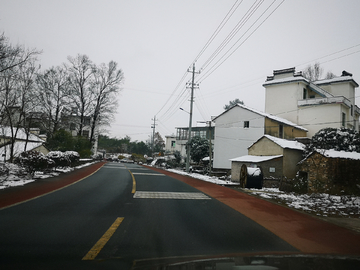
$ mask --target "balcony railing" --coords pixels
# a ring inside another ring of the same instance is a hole
[[[316,98],[307,99],[301,100],[298,101],[298,106],[309,106],[314,105],[329,104],[333,104],[342,103],[349,107],[350,108],[352,104],[347,98],[341,96],[337,96],[337,97]]]

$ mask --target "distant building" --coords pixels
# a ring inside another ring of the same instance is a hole
[[[176,137],[175,135],[171,135],[169,136],[165,136],[165,154],[173,154],[176,150]]]
[[[313,152],[299,163],[300,169],[300,176],[307,180],[309,192],[324,192],[341,194],[341,192],[345,192],[345,194],[353,194],[354,191],[358,191],[360,183],[360,153],[330,150],[322,150],[318,150]]]
[[[236,105],[213,119],[216,125],[214,143],[214,152],[213,167],[216,169],[231,169],[231,161],[229,160],[242,156],[247,155],[249,146],[251,145],[264,135],[267,134],[276,137],[287,139],[293,139],[297,137],[306,137],[307,129],[300,126],[288,120],[266,113],[256,110],[241,104]]]
[[[248,149],[248,154],[237,158],[231,159],[232,165],[231,180],[237,182],[240,178],[240,169],[243,164],[250,167],[261,167],[264,176],[264,180],[272,183],[276,186],[279,186],[281,180],[285,178],[288,179],[294,179],[298,171],[298,164],[303,158],[303,153],[305,145],[294,140],[287,140],[268,135],[265,135],[251,145]]]
[[[14,144],[13,142],[14,150],[13,157],[16,157],[22,153],[33,150],[40,152],[46,155],[50,151],[44,146],[46,138],[42,137],[42,138],[37,135],[38,130],[33,130],[33,133],[29,133],[23,128],[13,128],[6,126],[0,126],[0,160],[2,161],[10,159],[11,147],[11,142],[14,135],[12,134],[16,134]]]
[[[354,80],[351,73],[343,71],[342,76],[331,79],[323,80],[312,82],[302,76],[302,72],[295,72],[295,68],[291,68],[280,70],[274,70],[272,76],[268,76],[266,81],[263,85],[265,88],[265,112],[278,116],[304,127],[308,130],[308,136],[312,137],[315,133],[321,129],[329,127],[338,128],[342,127],[354,129],[359,132],[359,121],[360,111],[359,107],[355,105],[355,90],[359,85]]]
[[[189,132],[189,128],[187,127],[178,127],[175,139],[175,150],[179,151],[181,155],[181,156],[186,157],[187,154],[186,149],[186,145],[188,141]],[[198,136],[202,138],[205,138],[212,141],[214,140],[214,127],[204,126],[206,127],[192,127],[191,132],[191,138]]]

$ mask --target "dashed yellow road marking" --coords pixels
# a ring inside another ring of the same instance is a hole
[[[105,233],[92,248],[82,259],[83,260],[94,260],[95,258],[99,253],[111,237],[124,219],[123,217],[118,217],[108,230]]]

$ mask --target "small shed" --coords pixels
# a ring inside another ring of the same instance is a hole
[[[240,182],[241,174],[241,169],[244,164],[249,168],[261,168],[263,176],[265,186],[268,186],[270,184],[268,182],[272,180],[278,181],[281,179],[282,173],[281,165],[283,156],[282,155],[268,156],[259,156],[247,155],[245,156],[239,157],[231,160],[232,167],[231,170],[231,181],[236,182]],[[279,167],[281,169],[275,169]]]
[[[248,166],[259,166],[262,168],[264,179],[264,187],[280,187],[280,182],[284,179],[294,179],[298,170],[297,164],[303,159],[303,152],[305,145],[294,140],[287,140],[268,135],[264,135],[248,148],[248,155],[232,159],[232,176],[231,180],[237,182],[239,178],[239,174],[238,170],[244,163]]]
[[[324,150],[318,149],[307,156],[306,158],[299,162],[299,166],[300,172],[307,180],[309,192],[324,192],[337,193],[344,191],[347,193],[359,190],[357,186],[360,185],[360,153],[356,152],[350,152],[330,150]]]

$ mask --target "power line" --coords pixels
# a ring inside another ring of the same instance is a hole
[[[239,3],[238,4],[238,0],[237,0],[228,12],[224,18],[214,32],[202,49],[197,56],[194,61],[195,62],[196,62],[208,47],[222,29],[226,24],[231,17],[238,8],[243,1],[243,0]]]
[[[255,21],[246,31],[223,55],[208,71],[204,73],[202,77],[199,80],[203,81],[208,77],[216,70],[231,56],[251,37],[276,10],[282,5],[285,0],[281,1],[279,5],[277,5],[273,11],[252,31],[232,52],[230,52],[233,48],[258,21],[269,9],[276,1],[277,0],[274,0],[266,9]]]
[[[217,48],[213,53],[205,62],[201,68],[201,70],[203,70],[214,60],[216,56],[220,54],[220,53],[226,46],[234,37],[238,32],[245,24],[251,17],[259,7],[263,4],[264,0],[259,1],[261,2],[256,1],[248,10],[242,18],[237,24],[230,32],[220,45]]]

